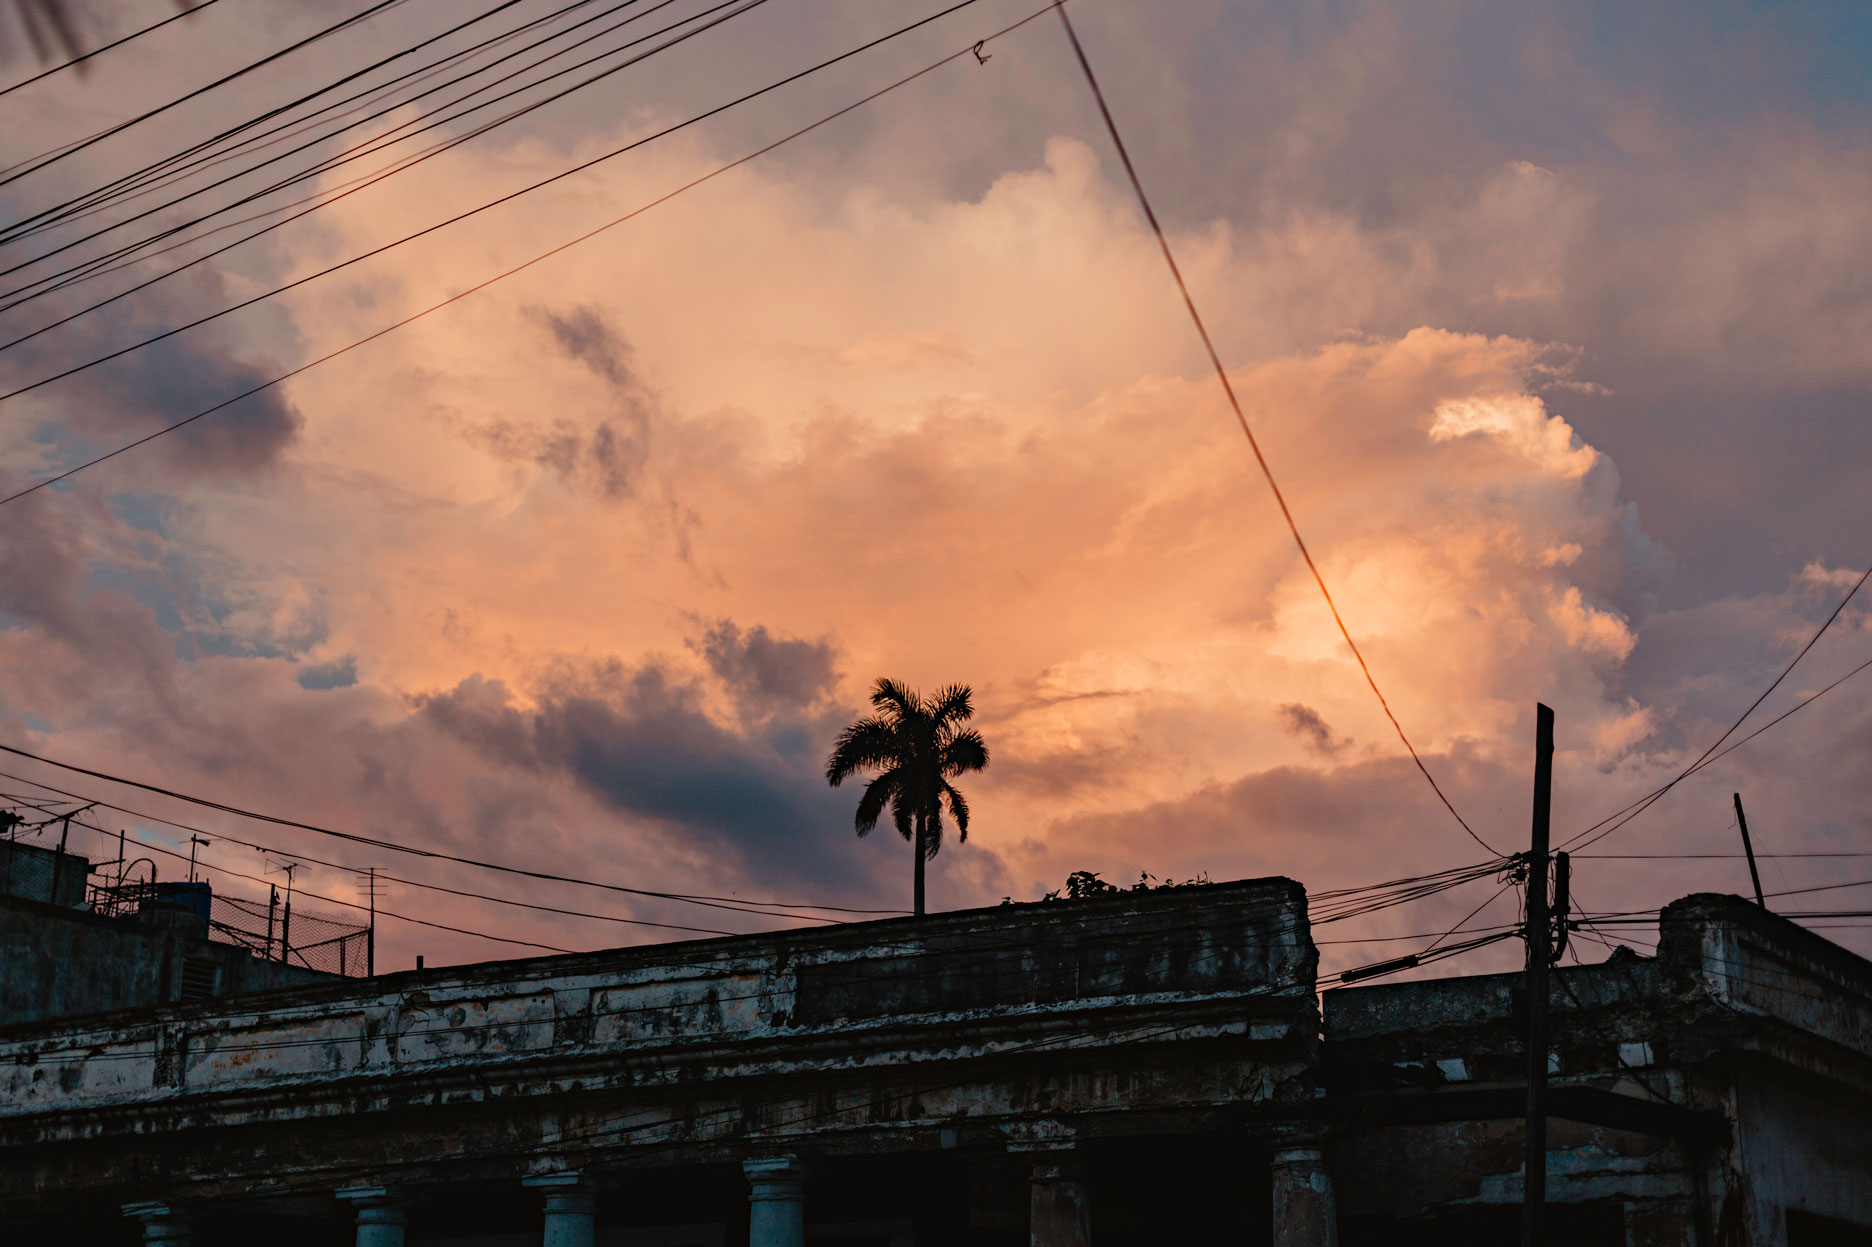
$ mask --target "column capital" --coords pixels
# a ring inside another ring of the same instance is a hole
[[[372,1223],[376,1224],[401,1225],[406,1224],[405,1196],[399,1187],[377,1184],[357,1184],[336,1189],[335,1195],[338,1199],[353,1206],[360,1224]]]
[[[751,1158],[744,1160],[742,1167],[745,1177],[756,1190],[756,1198],[801,1198],[808,1170],[796,1156],[783,1156]],[[792,1194],[786,1194],[786,1188],[791,1188]],[[763,1188],[771,1193],[762,1194]]]
[[[1275,1127],[1269,1139],[1275,1158],[1291,1153],[1297,1156],[1305,1153],[1322,1154],[1329,1145],[1329,1129],[1324,1125],[1317,1123],[1289,1123]]]
[[[521,1179],[521,1186],[539,1192],[544,1198],[545,1210],[549,1215],[564,1214],[577,1214],[588,1215],[595,1212],[597,1187],[581,1170],[565,1170],[556,1172],[528,1175]]]
[[[188,1247],[192,1240],[192,1227],[188,1212],[164,1201],[132,1201],[121,1206],[124,1216],[142,1222],[144,1242],[152,1247]]]
[[[580,1170],[563,1170],[523,1176],[520,1183],[525,1187],[545,1191],[563,1190],[592,1186],[591,1180]]]

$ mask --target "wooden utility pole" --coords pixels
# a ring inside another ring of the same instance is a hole
[[[1748,826],[1739,793],[1733,794],[1734,804],[1749,869],[1758,905],[1765,909],[1765,902]]]
[[[1522,1242],[1525,1247],[1542,1247],[1545,1194],[1545,1086],[1548,1070],[1548,972],[1550,956],[1548,898],[1552,759],[1554,748],[1554,711],[1538,703],[1531,847],[1528,855],[1525,911],[1528,1075]]]

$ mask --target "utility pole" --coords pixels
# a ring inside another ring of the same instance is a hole
[[[290,939],[289,941],[293,877],[298,863],[288,863],[283,867],[288,881],[283,908],[281,938],[282,963],[289,963],[290,957]]]
[[[1548,898],[1552,760],[1554,748],[1554,711],[1544,704],[1537,704],[1536,750],[1531,845],[1528,856],[1525,911],[1528,1075],[1522,1247],[1542,1247],[1545,1194],[1546,1089],[1548,1048],[1548,972],[1550,953]]]
[[[192,834],[190,838],[191,843],[188,882],[192,883],[196,881],[196,858],[197,846],[211,844],[210,840]]]
[[[276,886],[269,884],[270,892],[268,912],[268,924],[265,951],[265,958],[271,961],[275,924],[275,919],[279,901],[279,894]]]
[[[1758,906],[1766,908],[1757,866],[1745,814],[1739,792],[1733,795],[1735,809]]]
[[[295,862],[284,862],[277,866],[268,868],[269,872],[277,871],[286,874],[287,884],[282,914],[280,942],[281,952],[279,960],[284,963],[290,960],[290,934],[291,900],[294,874],[299,864]]]

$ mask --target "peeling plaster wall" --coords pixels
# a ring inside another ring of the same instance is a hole
[[[1787,1208],[1872,1228],[1872,963],[1736,897],[1698,895],[1678,901],[1663,911],[1656,958],[1623,953],[1599,965],[1559,968],[1551,975],[1549,1085],[1582,1087],[1709,1112],[1731,1123],[1727,1140],[1707,1153],[1649,1134],[1550,1118],[1547,1135],[1548,1199],[1557,1204],[1619,1210],[1624,1247],[1687,1247],[1697,1240],[1698,1201],[1714,1247],[1785,1247]],[[1325,1082],[1335,1097],[1423,1097],[1524,1087],[1527,1051],[1510,1018],[1522,975],[1507,974],[1339,989],[1324,994]],[[1519,1118],[1360,1126],[1342,1132],[1333,1151],[1349,1245],[1408,1238],[1408,1227],[1439,1225],[1446,1234],[1466,1216],[1497,1209],[1504,1215],[1521,1199],[1524,1125]]]
[[[757,1142],[891,1148],[952,1148],[960,1136],[1025,1146],[1028,1133],[1149,1129],[1161,1114],[1203,1117],[1268,1100],[1311,1095],[1306,1075],[1317,1053],[1316,964],[1301,887],[1288,880],[1263,880],[1120,898],[1017,906],[823,929],[440,969],[0,1031],[0,1161],[0,1202],[64,1190],[132,1190],[162,1170],[163,1139],[187,1130],[192,1184],[232,1189],[397,1167],[434,1175],[452,1166],[522,1172],[548,1149],[684,1148],[709,1157]]]

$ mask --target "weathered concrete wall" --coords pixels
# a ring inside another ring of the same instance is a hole
[[[146,919],[106,918],[89,912],[0,896],[0,1027],[52,1018],[79,1016],[166,1003],[180,998],[185,963],[192,960],[212,985],[213,995],[224,995],[327,981],[334,976],[255,958],[239,948],[205,939],[201,921],[186,913],[152,915]]]
[[[554,1154],[633,1151],[708,1159],[806,1140],[821,1148],[949,1148],[991,1135],[997,1147],[1070,1145],[1077,1138],[1221,1119],[1242,1107],[1311,1094],[1305,1076],[1316,1055],[1315,965],[1302,889],[1283,879],[1100,900],[1017,906],[818,930],[441,969],[0,1032],[0,1205],[60,1193],[137,1190],[163,1172],[167,1138],[187,1132],[193,1188],[247,1192],[273,1184],[396,1170],[413,1182],[445,1173],[513,1173]]]
[[[70,853],[60,853],[54,849],[7,840],[0,842],[0,896],[18,897],[73,908],[83,905],[90,866],[89,859]]]
[[[1872,1228],[1872,963],[1738,898],[1699,894],[1665,909],[1655,959],[1623,953],[1599,965],[1556,969],[1550,990],[1550,1087],[1597,1094],[1572,1102],[1639,1128],[1580,1122],[1555,1112],[1546,1135],[1550,1198],[1559,1203],[1618,1211],[1631,1247],[1678,1247],[1696,1241],[1698,1218],[1716,1247],[1782,1247],[1789,1207]],[[1522,975],[1508,974],[1340,989],[1324,995],[1325,1079],[1337,1105],[1358,1107],[1336,1144],[1337,1172],[1356,1247],[1360,1217],[1380,1240],[1415,1221],[1434,1220],[1446,1231],[1470,1213],[1513,1206],[1521,1194],[1526,1049],[1510,1018]],[[1681,1111],[1729,1123],[1726,1136],[1706,1138]],[[1470,1105],[1469,1120],[1438,1119],[1440,1106]]]

